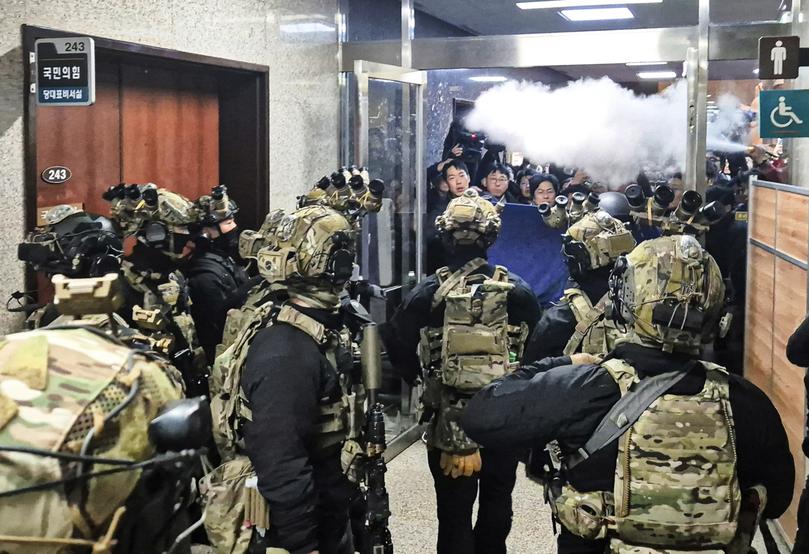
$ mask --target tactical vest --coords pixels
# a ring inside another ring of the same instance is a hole
[[[225,321],[223,332],[222,342],[216,348],[216,357],[220,356],[229,347],[234,343],[244,327],[251,319],[254,313],[265,303],[270,292],[269,283],[263,280],[251,289],[250,289],[244,303],[241,307],[228,310]]]
[[[567,484],[555,501],[555,510],[560,521],[572,532],[586,539],[610,538],[610,552],[625,554],[632,552],[667,553],[683,551],[713,553],[727,552],[736,537],[741,505],[741,494],[736,470],[737,460],[733,416],[729,400],[727,371],[718,366],[703,362],[706,372],[705,384],[700,392],[692,396],[664,395],[655,400],[630,429],[620,438],[613,491],[580,493]],[[603,364],[618,385],[623,396],[638,379],[635,369],[622,360],[609,360]]]
[[[563,352],[567,356],[580,352],[602,357],[612,351],[616,341],[622,334],[611,319],[605,317],[608,301],[608,295],[604,295],[594,307],[588,297],[581,289],[571,288],[564,291],[564,298],[567,302],[576,320],[576,330],[567,343]]]
[[[276,323],[285,323],[303,331],[315,341],[323,354],[334,368],[338,368],[338,351],[346,349],[353,354],[353,345],[347,328],[336,331],[327,330],[323,325],[287,304],[278,307],[271,302],[267,302],[251,310],[242,330],[231,345],[216,360],[209,380],[214,440],[224,463],[205,477],[199,485],[206,508],[205,527],[209,538],[218,551],[240,554],[246,551],[254,528],[267,529],[270,524],[269,508],[258,490],[256,473],[244,451],[243,432],[245,423],[252,420],[249,402],[241,386],[241,378],[249,348],[259,331]],[[350,477],[349,466],[353,459],[345,460],[346,454],[356,455],[357,443],[353,440],[360,436],[364,414],[362,407],[364,396],[361,386],[352,385],[349,378],[339,378],[342,395],[337,401],[321,403],[319,421],[313,442],[318,451],[344,444],[344,469]]]
[[[0,342],[0,445],[74,454],[81,452],[86,441],[88,455],[140,461],[150,458],[155,452],[147,436],[149,422],[170,402],[183,398],[182,381],[174,368],[151,353],[132,350],[101,332],[93,332],[92,321],[83,320],[75,325],[8,335]],[[72,552],[80,547],[67,541],[78,539],[86,541],[81,551],[110,552],[109,540],[115,539],[115,513],[124,505],[139,481],[140,471],[128,471],[63,486],[57,486],[0,500],[0,536],[28,537],[31,542],[23,543],[0,539],[0,552],[40,553]],[[0,467],[0,493],[73,476],[75,465],[62,463],[57,459],[28,454],[3,452]],[[37,543],[36,538],[51,539],[47,544]],[[95,434],[87,443],[90,431]]]
[[[427,371],[423,403],[437,415],[428,436],[428,444],[445,451],[458,452],[473,450],[480,447],[465,436],[458,422],[468,399],[476,392],[494,380],[507,374],[515,368],[520,357],[528,334],[528,326],[524,321],[518,326],[509,326],[507,309],[508,295],[515,286],[509,282],[507,269],[498,266],[491,278],[473,272],[487,263],[478,257],[453,273],[446,266],[436,273],[439,286],[432,299],[432,310],[445,303],[443,327],[437,328],[422,328],[419,346],[420,363]]]

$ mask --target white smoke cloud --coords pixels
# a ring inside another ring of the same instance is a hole
[[[520,152],[536,163],[553,162],[561,166],[582,168],[595,180],[615,187],[632,182],[643,167],[683,169],[686,156],[687,128],[687,85],[683,79],[657,95],[639,96],[607,78],[581,80],[553,90],[544,84],[508,82],[488,90],[478,97],[475,108],[466,120],[465,127],[486,133],[490,141],[506,145],[511,150]],[[709,143],[724,139],[726,127],[737,123],[734,118],[728,117],[711,127]],[[734,111],[739,101],[728,100],[718,107],[734,104]]]

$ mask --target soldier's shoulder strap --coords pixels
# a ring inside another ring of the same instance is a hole
[[[594,307],[586,294],[579,289],[572,288],[564,290],[564,299],[566,299],[576,320],[576,327],[564,350],[564,355],[569,355],[576,352],[590,328],[604,315],[608,298],[606,293]]]
[[[641,380],[627,392],[622,392],[622,397],[609,411],[600,422],[596,429],[581,448],[566,457],[565,466],[569,470],[583,462],[596,453],[622,436],[654,402],[684,378],[690,372],[687,370],[675,370]],[[622,360],[610,360],[601,365],[616,379],[616,374],[627,375],[627,368],[631,369],[634,376],[634,369]]]
[[[444,301],[451,290],[455,288],[460,282],[481,267],[486,266],[487,262],[484,258],[474,258],[453,273],[447,275],[448,268],[443,268],[436,273],[440,284],[433,296],[431,308],[434,309]]]
[[[318,345],[323,345],[329,340],[325,326],[314,319],[297,310],[288,304],[284,304],[280,309],[276,318],[277,322],[285,323],[294,327],[305,333],[314,339]]]

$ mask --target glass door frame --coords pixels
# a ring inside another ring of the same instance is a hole
[[[344,163],[352,161],[359,166],[367,166],[369,161],[369,138],[370,128],[369,97],[371,80],[379,80],[409,85],[402,87],[402,136],[409,138],[402,141],[402,186],[412,182],[415,187],[415,271],[416,281],[420,282],[424,276],[424,218],[426,207],[426,176],[423,157],[425,140],[424,90],[427,83],[427,73],[402,67],[363,60],[355,60],[353,74],[340,76],[343,98],[343,112],[341,116],[341,153]],[[422,429],[417,422],[408,428],[401,431],[389,444],[385,454],[386,459],[391,459],[419,439]],[[406,382],[402,381],[399,415],[411,415],[420,395],[420,387],[411,388]],[[364,275],[368,275],[368,248],[361,247],[360,271]],[[350,132],[355,133],[354,160],[350,160],[349,137]],[[349,96],[352,92],[346,77],[355,79],[356,86],[353,99]],[[355,119],[352,126],[349,107],[353,102]],[[366,221],[363,225],[361,240],[367,241]],[[415,121],[411,123],[410,113],[415,104]],[[387,289],[402,288],[406,290],[405,283]],[[416,152],[410,152],[412,142]],[[409,140],[412,133],[415,140]]]
[[[356,81],[355,109],[356,117],[355,129],[356,135],[356,164],[361,166],[369,164],[369,133],[370,129],[369,110],[369,84],[372,79],[397,82],[406,85],[415,85],[416,94],[415,105],[416,110],[415,129],[410,129],[410,117],[402,118],[403,136],[415,131],[415,163],[413,167],[404,162],[402,166],[402,183],[415,182],[416,192],[415,221],[416,231],[416,279],[419,283],[424,276],[423,214],[426,205],[425,174],[423,154],[425,136],[424,109],[424,91],[427,81],[427,72],[364,60],[355,60],[353,74]],[[409,113],[412,99],[410,97],[411,87],[403,87],[402,113]],[[367,274],[367,259],[364,255],[360,263],[362,274]],[[407,151],[410,147],[410,140],[402,141],[402,147]],[[412,156],[404,155],[403,162],[410,160]]]

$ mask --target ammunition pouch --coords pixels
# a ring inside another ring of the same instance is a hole
[[[138,305],[135,305],[132,310],[132,318],[135,324],[140,328],[150,331],[162,331],[166,329],[167,325],[167,319],[160,308],[150,309],[145,309]]]
[[[553,498],[554,512],[557,518],[569,531],[587,540],[593,540],[606,538],[614,508],[613,493],[600,491],[584,493],[580,493],[568,485],[564,485],[560,495]]]
[[[157,289],[164,303],[172,307],[178,304],[182,291],[179,283],[173,280],[168,281],[157,285]]]
[[[270,525],[269,506],[257,488],[257,477],[254,469],[247,456],[239,456],[221,465],[200,480],[199,486],[204,512],[204,526],[208,537],[217,553],[236,554],[244,554],[247,550],[255,528],[263,533]]]
[[[355,440],[351,439],[345,441],[341,450],[340,458],[342,471],[350,482],[355,483],[359,483],[362,479],[362,471],[365,460],[365,453],[361,445]]]
[[[510,368],[508,354],[508,336],[500,330],[482,324],[472,325],[450,325],[445,328],[442,356],[445,361],[441,374],[443,385],[463,391],[476,392],[494,380],[508,373]]]
[[[434,419],[434,423],[428,431],[427,438],[428,446],[450,453],[459,455],[470,454],[481,447],[469,438],[460,426],[460,420],[468,399],[458,397],[446,390],[442,395],[440,407]]]

